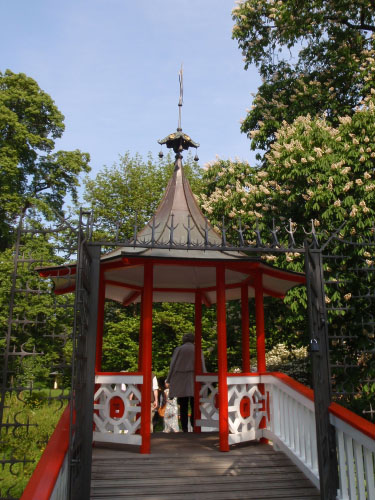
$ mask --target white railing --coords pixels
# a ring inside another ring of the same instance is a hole
[[[229,428],[228,443],[232,444],[244,441],[249,441],[263,437],[272,441],[274,447],[284,452],[311,481],[319,489],[319,479],[315,416],[313,391],[285,375],[277,373],[264,374],[228,375],[227,379],[228,389],[228,420]],[[338,500],[375,500],[375,426],[337,404],[332,404],[330,408],[331,423],[336,429],[339,481]],[[201,383],[200,396],[201,419],[196,423],[204,430],[217,430],[219,426],[219,415],[217,407],[217,375],[211,374],[198,376],[197,381]]]
[[[286,377],[282,380],[276,375],[260,375],[261,382],[265,384],[265,389],[270,395],[270,420],[262,435],[272,441],[274,448],[283,451],[313,483],[319,489],[319,479],[315,421],[314,403],[312,397],[312,391]],[[291,384],[285,384],[286,379]]]
[[[141,416],[141,392],[140,387],[143,381],[143,375],[121,374],[100,374],[95,376],[96,391],[94,397],[94,416],[93,416],[95,427],[93,435],[93,440],[97,442],[105,442],[124,443],[138,445],[142,444],[142,438],[140,434]]]
[[[342,500],[351,499],[368,500],[375,499],[375,433],[373,424],[366,425],[361,419],[352,416],[351,412],[337,405],[333,404],[330,409],[331,413],[330,417],[332,425],[335,425],[338,456],[339,478],[339,486],[338,499]]]

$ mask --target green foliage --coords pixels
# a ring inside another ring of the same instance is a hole
[[[43,407],[47,402],[48,401],[46,393],[42,391],[38,392],[34,391],[35,392],[30,392],[25,395],[24,400],[26,406],[30,408],[35,410],[35,409]]]
[[[232,12],[234,22],[233,35],[244,55],[245,69],[254,62],[259,69],[263,82],[255,96],[252,108],[248,113],[240,129],[252,139],[252,148],[268,149],[275,138],[275,134],[285,120],[290,124],[299,116],[326,114],[330,123],[337,125],[339,116],[351,114],[366,90],[366,84],[361,75],[362,65],[366,60],[372,47],[373,41],[371,35],[375,30],[375,6],[366,0],[351,2],[344,0],[279,0],[248,0],[239,2]]]
[[[232,219],[234,229],[240,217],[244,228],[249,230],[250,238],[254,238],[253,227],[258,220],[260,230],[268,231],[274,218],[281,225],[290,219],[298,225],[299,236],[303,235],[301,227],[313,219],[320,232],[328,235],[344,221],[352,221],[351,234],[371,228],[375,203],[374,163],[375,159],[375,106],[372,90],[352,116],[338,117],[338,127],[331,126],[325,118],[313,118],[309,116],[300,116],[291,124],[284,122],[277,132],[275,141],[266,156],[267,168],[252,168],[246,163],[218,160],[203,173],[207,188],[200,198],[202,208],[216,225],[220,226],[222,214]],[[292,270],[302,270],[301,255],[286,255],[285,267]],[[276,262],[276,256],[267,256],[268,262]]]
[[[31,475],[45,448],[49,438],[53,432],[65,407],[65,402],[54,400],[50,396],[56,396],[61,391],[52,391],[55,393],[37,392],[32,392],[25,391],[18,394],[18,398],[13,392],[12,396],[7,395],[4,422],[13,423],[15,418],[19,424],[24,424],[17,428],[9,429],[3,426],[0,444],[0,452],[2,457],[12,458],[21,461],[11,467],[7,463],[2,469],[2,480],[0,484],[0,496],[5,498],[9,496],[16,498],[20,497]],[[27,460],[25,464],[20,463],[25,459]]]
[[[64,131],[63,116],[50,96],[39,87],[36,81],[22,73],[16,74],[8,70],[0,74],[0,175],[0,250],[9,245],[12,237],[12,227],[20,213],[25,211],[27,207],[37,205],[44,210],[45,217],[49,215],[51,209],[61,212],[65,197],[68,193],[77,202],[78,177],[80,173],[89,171],[89,155],[78,150],[53,152],[56,139],[61,137]]]
[[[36,383],[48,387],[51,383],[51,372],[57,371],[69,382],[69,367],[71,363],[71,353],[68,348],[67,339],[71,335],[73,322],[73,302],[74,298],[71,294],[57,297],[53,294],[51,281],[40,277],[36,271],[36,267],[61,264],[64,257],[56,255],[55,239],[50,240],[47,235],[35,235],[31,236],[25,234],[22,239],[20,254],[17,271],[16,286],[17,292],[14,298],[13,319],[10,343],[10,349],[16,352],[35,353],[30,356],[10,356],[8,371],[12,375],[13,383],[25,387]],[[14,249],[8,249],[0,253],[0,325],[4,332],[7,332],[11,286],[14,263]]]

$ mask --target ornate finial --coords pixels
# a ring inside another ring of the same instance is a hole
[[[180,93],[178,105],[179,109],[179,118],[177,131],[168,135],[168,136],[163,139],[158,141],[159,144],[162,145],[166,144],[167,148],[173,149],[176,155],[180,155],[183,150],[187,150],[191,147],[198,148],[200,144],[195,142],[187,135],[182,132],[181,123],[181,110],[183,103],[183,68],[181,64],[181,68],[179,72],[179,81]],[[195,161],[200,160],[196,154]],[[162,153],[163,152],[159,153],[159,157],[162,157]]]

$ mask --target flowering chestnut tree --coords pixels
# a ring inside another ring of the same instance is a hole
[[[255,228],[259,229],[265,241],[270,241],[270,229],[283,231],[285,224],[296,230],[295,237],[301,243],[304,236],[303,228],[312,220],[321,240],[325,241],[336,229],[342,241],[354,238],[359,242],[374,238],[375,204],[375,90],[369,84],[368,93],[350,115],[339,116],[335,127],[326,117],[299,116],[291,123],[284,121],[275,134],[275,139],[265,157],[266,165],[255,168],[239,161],[219,160],[207,166],[205,174],[208,189],[200,198],[202,208],[216,225],[222,225],[222,213],[235,230],[240,224],[249,243],[256,243]],[[350,325],[350,331],[344,340],[337,340],[331,347],[331,361],[338,365],[347,364],[351,368],[336,372],[332,382],[340,388],[348,384],[347,395],[340,396],[340,402],[360,412],[368,412],[369,404],[375,393],[374,336],[372,327],[365,324],[372,314],[373,302],[365,296],[375,289],[375,245],[347,247],[344,255],[332,260],[332,264],[325,264],[326,281],[334,283],[326,288],[326,303],[335,312],[330,312],[331,332],[341,332]],[[307,344],[306,297],[304,288],[290,290],[285,300],[286,310],[273,300],[268,306],[266,316],[269,321],[268,348],[281,341],[289,345]],[[300,253],[291,252],[284,254],[264,254],[262,258],[281,267],[296,271],[304,271],[304,260]],[[370,54],[364,71],[366,75],[374,74],[374,60]],[[330,251],[339,256],[341,245],[339,240]],[[235,231],[227,231],[232,237],[236,237]]]
[[[246,70],[252,63],[257,66],[262,77],[263,82],[254,98],[253,105],[242,124],[242,129],[252,140],[252,148],[268,149],[284,120],[291,124],[297,116],[309,114],[314,117],[318,114],[326,113],[328,122],[338,126],[338,117],[352,114],[356,105],[360,102],[365,81],[361,78],[361,67],[372,47],[372,35],[375,31],[375,4],[368,0],[358,0],[354,2],[343,0],[248,0],[237,2],[232,12],[234,22],[233,35],[242,51]]]

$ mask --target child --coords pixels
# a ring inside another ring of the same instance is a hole
[[[168,433],[171,432],[179,432],[178,415],[178,411],[177,398],[175,397],[171,399],[169,397],[169,384],[166,383],[165,396],[166,394],[166,405],[164,417],[164,432]]]

